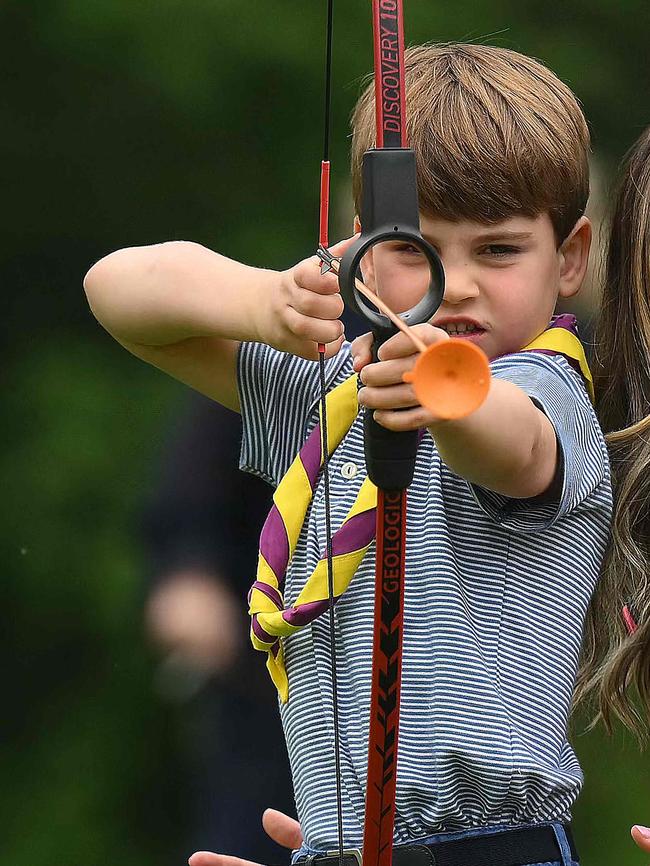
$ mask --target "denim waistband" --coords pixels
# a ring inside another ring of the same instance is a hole
[[[457,831],[436,833],[432,835],[412,839],[394,847],[403,847],[420,844],[431,845],[441,842],[448,842],[460,839],[465,839],[507,831],[549,826],[553,830],[561,856],[557,861],[547,861],[543,864],[527,864],[527,866],[580,866],[572,857],[565,827],[561,822],[541,822],[533,824],[504,824],[476,827]],[[321,855],[332,852],[314,848],[303,843],[300,849],[293,852],[291,861],[293,865],[300,860],[311,855]],[[493,866],[499,866],[496,862]]]

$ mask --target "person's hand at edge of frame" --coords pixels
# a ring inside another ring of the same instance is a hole
[[[639,848],[644,851],[650,853],[650,828],[640,825],[634,825],[631,829],[631,833],[632,837]]]
[[[279,811],[270,808],[265,810],[262,819],[262,824],[267,835],[278,844],[290,850],[301,847],[303,839],[302,832],[298,821]],[[188,860],[189,866],[260,866],[262,865],[238,857],[211,852],[201,851],[193,854]]]

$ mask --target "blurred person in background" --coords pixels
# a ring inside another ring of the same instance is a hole
[[[161,463],[159,480],[143,515],[143,534],[149,556],[150,583],[145,608],[146,632],[163,655],[155,681],[158,693],[181,707],[181,762],[185,764],[189,838],[185,842],[190,848],[209,847],[264,862],[278,862],[285,854],[263,831],[259,821],[251,826],[250,815],[260,814],[270,801],[288,812],[294,810],[286,750],[277,711],[275,692],[247,639],[246,595],[255,571],[259,531],[271,502],[271,491],[266,482],[237,470],[237,458],[241,433],[240,417],[196,393],[186,413],[172,433]]]
[[[609,378],[602,374],[609,386],[600,393],[599,411],[610,453],[618,502],[612,532],[622,540],[626,554],[615,556],[616,547],[605,563],[604,580],[611,582],[622,574],[629,592],[625,612],[625,630],[619,621],[619,642],[602,656],[599,699],[600,710],[609,729],[611,717],[618,717],[642,739],[647,737],[648,716],[641,714],[631,695],[636,691],[646,707],[650,693],[650,591],[647,579],[650,526],[650,449],[646,432],[650,427],[650,323],[646,314],[650,308],[650,130],[648,126],[631,148],[623,163],[613,207],[606,254],[603,290],[596,334],[596,354],[602,370],[603,359],[615,341],[619,351],[610,355]],[[650,827],[635,824],[630,832],[640,850],[650,853]],[[644,311],[630,329],[625,312],[630,309]],[[631,363],[632,357],[639,354],[646,363]],[[625,483],[621,483],[621,466],[626,468]]]
[[[287,856],[252,816],[260,816],[269,802],[290,813],[294,808],[287,753],[277,710],[277,695],[248,638],[247,594],[256,572],[259,532],[272,503],[272,490],[265,481],[237,469],[242,427],[240,416],[193,391],[189,406],[171,433],[161,464],[159,479],[143,515],[142,532],[148,553],[150,578],[145,609],[145,631],[163,655],[156,679],[156,690],[166,699],[183,706],[183,740],[181,746],[188,776],[190,837],[188,848],[207,847],[261,862],[278,862]],[[361,321],[346,312],[343,318],[350,339],[361,334]]]
[[[599,713],[609,731],[617,718],[641,740],[647,739],[650,699],[650,549],[647,542],[650,537],[650,442],[647,435],[650,425],[650,131],[648,127],[633,146],[624,160],[612,209],[599,314],[595,336],[597,412],[609,450],[615,499],[611,544],[603,566],[598,588],[589,610],[583,652],[594,661],[590,678],[578,677],[577,696],[592,691]],[[599,619],[611,624],[608,634],[598,637],[593,623]]]

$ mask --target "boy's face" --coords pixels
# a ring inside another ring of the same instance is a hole
[[[470,340],[480,346],[490,358],[521,350],[547,327],[559,296],[566,298],[576,294],[583,280],[587,264],[591,235],[590,222],[583,216],[577,223],[569,237],[558,249],[552,224],[547,213],[534,218],[516,216],[492,225],[466,221],[456,222],[421,216],[421,233],[437,250],[444,266],[446,278],[444,298],[431,323],[446,330],[455,339]],[[428,265],[416,247],[398,241],[379,244],[363,260],[364,279],[392,309],[398,312],[411,308],[423,296],[429,277]]]

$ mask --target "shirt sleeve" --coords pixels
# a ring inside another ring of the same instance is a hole
[[[511,382],[521,388],[549,419],[555,431],[558,445],[558,473],[554,487],[555,493],[527,499],[514,499],[472,484],[470,488],[477,503],[487,516],[504,527],[519,532],[532,532],[547,529],[564,517],[582,508],[598,507],[611,496],[609,464],[605,441],[582,378],[562,355],[551,356],[534,352],[521,352],[492,361],[491,368],[493,377]]]
[[[240,469],[261,477],[276,486],[299,451],[316,419],[320,388],[319,364],[282,352],[260,343],[242,343],[239,349],[237,371],[243,431],[239,465]],[[326,385],[328,389],[351,368],[349,344],[345,344],[340,352],[326,362]]]

